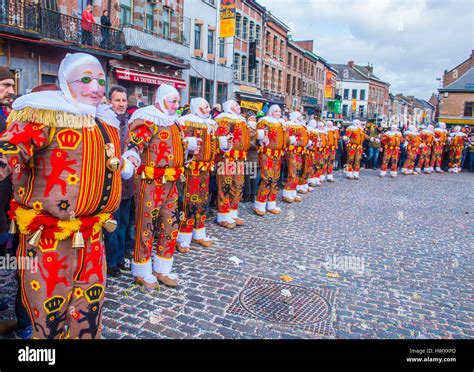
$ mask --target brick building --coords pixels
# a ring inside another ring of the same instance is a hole
[[[125,48],[122,32],[118,29],[105,27],[100,25],[100,18],[103,9],[109,9],[113,26],[118,24],[118,12],[117,7],[112,7],[108,0],[94,0],[93,13],[96,24],[92,25],[92,37],[89,44],[84,43],[81,22],[81,14],[86,5],[86,1],[48,0],[37,2],[22,0],[6,0],[0,2],[0,65],[7,66],[15,72],[16,86],[17,93],[22,94],[27,93],[35,86],[46,83],[57,83],[57,75],[60,62],[67,53],[84,52],[95,55],[102,63],[105,70],[109,60],[115,59],[119,60],[123,57],[121,53]]]
[[[218,29],[216,23],[216,7],[220,2],[216,0],[186,0],[184,11],[185,18],[190,18],[190,46],[189,50],[191,58],[189,70],[184,70],[184,74],[183,78],[188,82],[189,87],[183,91],[182,102],[187,103],[191,98],[198,97],[204,97],[212,105],[214,102],[214,78],[215,58],[217,58],[217,93],[216,102],[221,104],[230,98],[231,93],[229,87],[233,83],[232,55],[233,51],[232,38],[222,39],[218,38],[218,45],[216,48],[216,40]]]
[[[367,111],[369,119],[388,119],[390,104],[389,92],[390,84],[382,80],[373,73],[374,70],[372,65],[368,64],[367,66],[356,65],[353,61],[349,61],[347,65],[354,69],[366,79],[369,81],[368,103],[368,107]]]
[[[264,51],[262,61],[262,79],[261,81],[262,95],[269,105],[279,104],[282,108],[285,104],[286,77],[287,73],[287,43],[289,27],[270,13],[267,13],[264,18],[264,23],[263,27],[264,31]]]
[[[260,83],[262,61],[263,55],[262,51],[263,43],[262,39],[263,19],[266,9],[254,0],[236,0],[236,30],[233,42],[234,48],[233,64],[234,74],[234,78],[231,91],[237,100],[245,110],[258,111],[262,106],[265,100],[261,94]],[[256,43],[255,54],[255,65],[253,69],[249,64],[251,41]]]
[[[448,126],[459,125],[467,125],[474,126],[474,50],[472,50],[470,57],[457,66],[450,70],[444,72],[443,79],[443,87],[439,89],[440,96],[439,107],[439,121],[445,122]]]
[[[304,49],[300,47],[290,39],[287,41],[287,63],[286,70],[287,74],[286,79],[286,89],[285,106],[291,111],[296,110],[300,110],[302,93],[304,57]]]
[[[338,71],[331,67],[329,63],[325,59],[314,53],[314,40],[294,41],[294,43],[303,50],[303,59],[301,68],[302,76],[301,105],[305,112],[310,115],[314,115],[319,118],[324,117],[323,113],[327,108],[327,101],[334,99],[336,90],[336,83],[335,76]],[[328,97],[325,97],[325,90],[326,76],[331,80],[327,83],[331,86]]]
[[[109,61],[110,83],[118,83],[127,88],[129,95],[133,94],[140,98],[145,104],[153,103],[156,90],[160,84],[165,83],[172,85],[182,92],[188,86],[183,77],[183,70],[188,69],[190,65],[189,43],[190,37],[190,20],[184,17],[184,0],[165,0],[159,1],[137,0],[121,0],[114,5],[120,12],[120,24],[123,31],[126,47],[122,58]]]

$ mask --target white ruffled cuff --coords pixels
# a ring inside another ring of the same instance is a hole
[[[126,150],[122,155],[122,157],[126,158],[131,157],[135,158],[137,161],[139,166],[140,164],[141,166],[141,159],[138,153],[132,150]]]
[[[197,150],[198,146],[196,137],[188,137],[184,140],[187,142],[187,147],[188,151],[193,152]]]
[[[219,147],[223,150],[229,149],[228,148],[228,141],[226,136],[220,136],[219,139]]]
[[[123,157],[123,162],[124,160],[125,165],[121,172],[121,175],[122,179],[127,180],[131,178],[133,176],[134,172],[134,168],[132,164],[127,158]]]

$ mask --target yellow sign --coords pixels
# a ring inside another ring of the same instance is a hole
[[[356,99],[352,99],[352,111],[355,112],[357,111],[357,101]]]
[[[220,30],[219,37],[222,38],[231,37],[235,36],[236,18],[235,0],[221,0],[220,17]]]
[[[241,99],[240,106],[243,108],[255,111],[256,112],[260,111],[261,110],[263,106],[263,102],[254,102],[242,100]]]
[[[332,75],[331,71],[327,70],[326,72],[325,91],[325,98],[332,98]]]

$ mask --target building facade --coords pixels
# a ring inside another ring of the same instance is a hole
[[[286,107],[289,111],[300,110],[302,103],[303,66],[304,54],[304,49],[303,49],[290,39],[288,39],[287,46],[287,64],[286,69],[287,73],[286,80],[286,92],[285,103]]]
[[[118,25],[118,10],[105,0],[94,1],[93,14],[96,23],[91,26],[91,39],[84,39],[85,34],[82,29],[81,15],[87,4],[79,1],[53,0],[34,2],[22,0],[8,0],[0,2],[0,65],[8,67],[14,72],[16,82],[15,87],[17,94],[29,93],[33,87],[41,84],[58,82],[57,76],[60,63],[67,53],[84,52],[95,55],[101,62],[105,71],[110,60],[115,59],[120,60],[125,49],[123,33],[119,29],[100,25],[100,18],[102,10],[110,8],[112,25]]]
[[[264,34],[263,42],[264,40],[262,63],[262,75],[261,84],[262,96],[268,103],[268,105],[277,104],[283,108],[285,104],[286,79],[287,73],[287,44],[289,27],[275,17],[270,13],[265,13],[263,26]]]
[[[368,103],[367,114],[368,119],[379,121],[387,121],[388,119],[390,103],[389,92],[390,84],[377,77],[373,72],[374,71],[373,66],[369,64],[366,66],[356,65],[353,61],[349,61],[348,65],[362,75],[365,79],[369,81]]]
[[[439,107],[439,121],[445,122],[448,126],[461,125],[465,125],[474,126],[474,51],[471,51],[470,57],[457,66],[450,70],[444,72],[443,79],[443,87],[439,89],[440,96]]]
[[[126,50],[122,54],[122,58],[109,61],[109,76],[111,83],[117,83],[125,87],[130,95],[134,95],[146,105],[153,104],[157,87],[163,83],[171,84],[178,89],[182,96],[187,86],[183,71],[190,68],[189,40],[190,20],[184,17],[184,0],[165,0],[161,1],[135,0],[120,0],[116,5],[119,9],[121,28],[123,32],[126,46]]]
[[[216,14],[220,2],[216,0],[186,0],[184,11],[184,15],[186,19],[190,19],[190,37],[189,42],[190,46],[189,50],[190,54],[190,69],[183,71],[183,79],[188,82],[187,88],[183,90],[182,103],[188,103],[193,97],[204,97],[212,106],[215,102],[221,104],[229,99],[232,93],[230,87],[233,81],[232,57],[233,49],[233,38],[220,39],[218,33],[219,31],[216,22]],[[217,67],[217,96],[214,101],[214,87],[215,69]],[[218,43],[216,47],[216,37]]]
[[[263,19],[266,9],[255,1],[251,0],[236,0],[236,25],[235,36],[233,42],[234,47],[233,66],[234,73],[231,91],[234,97],[241,105],[246,110],[257,111],[261,109],[265,100],[262,95],[260,87],[261,83],[261,70],[263,54],[263,43],[262,39]],[[249,62],[251,55],[251,43],[255,43],[255,63],[253,67]]]
[[[337,70],[337,95],[341,97],[341,115],[342,119],[347,120],[359,119],[360,120],[367,120],[368,113],[369,85],[369,80],[352,67],[349,62],[346,64],[331,64],[332,67]]]

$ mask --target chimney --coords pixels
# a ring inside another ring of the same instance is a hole
[[[350,68],[352,68],[354,65],[354,61],[348,61],[348,63],[347,63]]]
[[[470,62],[470,66],[473,67],[474,67],[474,50],[471,51]]]
[[[370,65],[370,63],[368,63],[367,66],[365,66],[368,71],[372,74],[373,74],[373,65]]]

